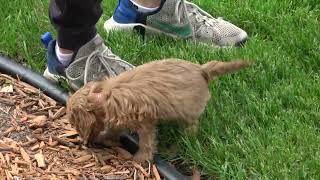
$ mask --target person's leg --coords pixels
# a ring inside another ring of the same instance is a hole
[[[56,76],[61,77],[65,77],[74,90],[79,89],[83,84],[92,80],[98,80],[106,76],[114,76],[134,67],[132,65],[122,60],[117,56],[112,53],[110,49],[105,46],[104,41],[98,34],[95,26],[102,14],[101,0],[50,0],[49,9],[49,17],[52,24],[57,31],[57,39],[50,42],[48,46],[47,59],[47,68],[43,75],[52,80],[57,81]]]
[[[103,11],[101,7],[101,0],[50,0],[49,9],[49,17],[51,22],[57,31],[57,41],[60,48],[71,50],[76,50],[83,45],[92,39],[96,34],[96,29],[95,25],[101,16]]]
[[[247,33],[243,30],[229,22],[223,20],[219,18],[217,19],[212,16],[194,4],[184,0],[162,0],[163,6],[161,6],[159,12],[151,14],[144,18],[144,21],[138,21],[137,18],[126,18],[128,17],[132,17],[128,12],[133,11],[134,13],[135,6],[130,6],[130,0],[119,0],[119,3],[112,17],[106,21],[104,27],[106,31],[121,29],[131,30],[138,26],[143,27],[151,32],[161,32],[171,36],[182,38],[193,39],[198,41],[220,46],[227,46],[240,45],[244,44],[247,39]],[[126,6],[123,4],[129,4]]]

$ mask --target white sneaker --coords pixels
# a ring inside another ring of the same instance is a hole
[[[54,82],[58,82],[60,78],[66,79],[62,76],[51,73],[50,72],[48,68],[49,67],[47,67],[44,72],[43,75],[43,76],[49,80],[53,81]]]
[[[118,75],[126,71],[134,68],[135,66],[123,60],[112,52],[104,43],[103,39],[102,39],[98,33],[94,38],[80,48],[77,53],[74,60],[65,70],[66,77],[68,81],[72,86],[73,89],[79,89],[85,84],[91,81],[98,81],[103,79],[106,77],[113,77]]]
[[[117,30],[133,30],[133,28],[137,26],[141,26],[145,28],[147,32],[153,32],[164,33],[170,36],[175,37],[188,39],[192,39],[199,42],[203,42],[220,46],[236,46],[243,45],[246,41],[248,37],[247,33],[243,30],[229,22],[226,21],[221,18],[214,18],[209,14],[203,10],[193,3],[182,0],[166,0],[162,8],[158,13],[151,15],[147,17],[146,24],[138,23],[119,23],[115,21],[113,17],[112,17],[105,22],[104,27],[106,31]]]
[[[81,47],[77,52],[72,63],[67,67],[63,67],[57,58],[54,49],[56,41],[54,40],[49,43],[47,55],[47,67],[43,74],[43,76],[50,80],[54,82],[58,82],[59,78],[66,80],[73,90],[77,90],[87,83],[91,81],[98,81],[106,77],[111,77],[119,75],[121,73],[134,68],[134,66],[112,53],[112,52],[104,43],[103,39],[97,34],[94,38]]]

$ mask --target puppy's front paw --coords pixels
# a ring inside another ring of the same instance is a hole
[[[120,147],[122,144],[120,142],[112,140],[104,140],[103,143],[104,146],[111,147]]]
[[[152,161],[153,159],[152,153],[150,153],[138,151],[135,155],[134,154],[133,160],[139,162]]]

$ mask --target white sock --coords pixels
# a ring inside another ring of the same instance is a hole
[[[60,46],[59,48],[58,43],[56,43],[55,50],[58,60],[60,61],[62,65],[67,66],[68,66],[72,59],[73,55],[73,53],[62,53],[60,50]]]
[[[139,4],[133,0],[130,0],[133,4],[137,6],[138,7],[137,11],[138,9],[138,12],[143,13],[150,13],[155,11],[158,10],[159,7],[150,8],[146,7],[145,7]]]

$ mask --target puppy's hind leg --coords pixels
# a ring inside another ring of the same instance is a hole
[[[199,120],[197,119],[193,120],[187,122],[189,123],[186,123],[184,131],[188,134],[194,134],[198,132],[198,130]]]
[[[209,91],[207,90],[205,90],[202,94],[201,98],[199,99],[202,99],[201,104],[200,102],[196,108],[189,108],[191,109],[188,114],[188,115],[183,118],[185,126],[185,130],[184,131],[189,134],[194,134],[198,132],[199,127],[199,123],[200,117],[203,113],[205,109],[206,103],[210,97]]]
[[[134,155],[133,159],[136,161],[141,162],[149,160],[153,160],[153,156],[156,150],[156,132],[155,125],[150,125],[148,126],[143,126],[138,129],[137,132],[139,136],[139,148],[138,152]]]

